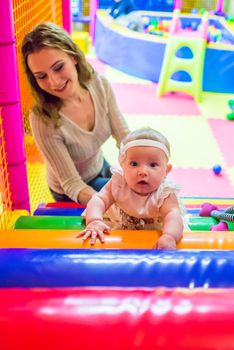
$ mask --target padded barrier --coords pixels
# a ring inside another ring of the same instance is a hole
[[[38,216],[43,216],[47,215],[52,216],[79,216],[83,213],[84,209],[83,207],[79,207],[75,208],[74,207],[70,208],[66,208],[46,207],[39,207],[34,211],[33,215]]]
[[[0,287],[27,287],[27,288],[38,287],[107,286],[134,287],[180,287],[193,288],[197,287],[212,288],[229,288],[234,287],[234,251],[168,251],[146,250],[86,250],[72,249],[68,250],[62,249],[0,249]]]
[[[14,227],[14,229],[77,229],[81,230],[85,228],[85,218],[80,216],[22,216],[16,220]]]
[[[57,208],[85,208],[85,206],[78,203],[72,202],[51,202],[47,203],[40,207],[45,207],[50,208],[48,207]]]
[[[98,10],[96,15],[95,40],[95,51],[98,58],[111,66],[128,74],[154,82],[158,82],[164,57],[165,47],[166,49],[167,39],[154,35],[136,32],[115,23],[111,23],[106,11]],[[203,90],[207,91],[225,93],[234,93],[233,76],[233,70],[234,54],[233,45],[219,46],[221,47],[207,47],[205,58],[203,76]],[[187,15],[190,23],[196,21],[196,15]],[[222,27],[221,21],[217,17],[214,21],[218,28]],[[224,28],[222,31],[226,30],[232,43],[234,39],[232,34]],[[171,14],[164,14],[162,19],[171,18]],[[156,16],[159,20],[160,13],[156,12],[149,15]],[[212,66],[217,68],[214,75]]]
[[[40,208],[36,210],[41,213],[43,209],[43,213],[47,214],[44,216],[40,214],[39,216],[27,216],[21,217],[15,221],[14,229],[76,229],[84,229],[84,224],[85,217],[80,217],[75,215],[78,210],[84,210],[82,209],[67,209]],[[192,216],[188,218],[189,228],[193,231],[209,231],[210,227],[217,224],[219,221],[212,217]],[[48,216],[52,213],[51,209],[54,211],[58,210],[62,210],[65,216],[59,216],[56,211],[56,216]],[[72,215],[70,216],[66,216],[67,215]]]
[[[191,207],[196,208],[200,208],[201,206],[204,202],[208,202],[218,206],[219,208],[223,208],[224,209],[230,206],[234,205],[234,198],[227,198],[207,197],[188,197],[181,196],[183,197],[180,197],[186,208]],[[51,207],[60,208],[69,208],[86,207],[78,203],[72,202],[50,202],[48,203],[43,203],[39,204],[39,207]]]
[[[234,338],[234,290],[189,290],[177,289],[173,290],[157,289],[82,289],[68,289],[35,289],[31,290],[13,289],[6,289],[0,290],[0,339],[1,349],[8,350],[40,350],[44,349],[53,350],[78,349],[91,350],[95,349],[110,350],[215,350],[233,350]]]
[[[69,230],[25,230],[19,229],[21,230],[2,230],[0,233],[0,248],[84,248],[91,248],[89,240],[85,241],[75,238],[79,232],[79,229]],[[105,243],[101,243],[98,239],[94,247],[104,249],[108,248],[125,249],[151,249],[154,245],[160,235],[160,233],[156,231],[145,231],[141,230],[133,231],[128,230],[122,231],[116,231],[112,230],[110,235],[105,235]],[[182,240],[177,245],[177,249],[221,249],[225,250],[234,249],[234,231],[228,231],[218,232],[212,231],[189,231],[184,232]]]
[[[216,225],[219,221],[212,217],[190,216],[188,220],[188,225],[191,231],[209,231],[211,227],[212,226]]]

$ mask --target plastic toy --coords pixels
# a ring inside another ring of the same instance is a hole
[[[214,205],[210,203],[204,203],[201,207],[201,209],[199,215],[202,216],[208,217],[210,216],[218,220],[222,220],[217,225],[211,226],[210,230],[213,231],[233,231],[234,229],[234,206],[232,206],[223,211],[220,211],[217,206]]]
[[[162,96],[166,92],[171,92],[180,91],[192,95],[198,103],[201,101],[203,71],[203,67],[206,47],[206,42],[208,30],[208,15],[207,11],[203,16],[198,30],[197,25],[195,21],[191,27],[190,25],[192,31],[188,32],[183,30],[180,16],[180,12],[178,9],[174,11],[170,29],[170,35],[165,52],[162,68],[160,75],[157,93],[158,96]],[[177,56],[178,51],[183,48],[188,48],[191,54],[190,58]],[[185,72],[189,77],[189,81],[178,80],[175,76],[180,71]]]
[[[228,104],[231,110],[231,112],[226,115],[226,118],[229,120],[234,120],[234,100],[230,99],[228,102]]]
[[[215,175],[220,175],[222,171],[222,167],[221,166],[217,164],[218,165],[214,165],[213,167],[213,171]]]
[[[133,11],[137,10],[137,8],[132,0],[113,0],[110,8],[109,11],[110,16],[111,16],[115,19],[120,16],[122,15],[126,15]]]
[[[169,40],[168,25],[164,25],[166,20],[168,22],[172,20],[172,12],[159,13],[157,8],[154,12],[148,12],[148,21],[146,20],[148,7],[149,2],[144,0],[144,8],[139,6],[140,0],[138,0],[137,5],[140,9],[136,12],[144,17],[142,34],[135,31],[129,34],[129,28],[124,27],[120,24],[113,23],[106,25],[110,19],[107,11],[98,10],[96,16],[95,47],[95,51],[98,58],[115,68],[131,75],[154,82],[158,82],[162,69],[162,65],[166,47]],[[231,30],[227,30],[225,20],[217,15],[209,18],[208,34],[206,38],[208,44],[205,56],[202,83],[202,91],[220,92],[231,94],[234,92],[234,88],[231,69],[234,59],[233,42],[234,38]],[[196,22],[199,27],[202,17],[198,14],[182,14],[181,19],[182,28],[186,27],[186,34],[191,35],[197,32],[191,28],[191,22]],[[163,29],[159,30],[158,26],[151,26],[151,22],[155,19],[163,24]],[[213,24],[216,28],[209,40],[209,31]],[[213,62],[216,62],[216,74],[211,73]],[[177,72],[178,80],[183,80],[182,74]],[[223,62],[225,62],[225,69],[223,69]],[[156,0],[150,2],[155,4]],[[184,80],[189,81],[185,76]],[[132,58],[137,56],[137,60]],[[200,50],[195,49],[197,53]]]
[[[227,22],[231,24],[232,23],[234,23],[234,16],[227,16],[226,19]]]
[[[224,9],[223,11],[224,5],[224,0],[217,0],[216,12],[215,10],[214,14],[215,12],[215,15],[220,16],[225,16]]]

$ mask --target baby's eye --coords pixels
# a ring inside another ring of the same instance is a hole
[[[130,164],[131,166],[136,167],[138,165],[137,162],[133,161],[131,161]]]
[[[158,166],[158,163],[154,162],[151,162],[150,165],[150,167],[154,168]]]
[[[59,71],[63,68],[64,64],[63,61],[62,63],[58,63],[60,64],[55,65],[53,69],[54,69],[54,71],[58,72]]]

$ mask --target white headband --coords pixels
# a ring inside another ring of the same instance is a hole
[[[126,143],[125,145],[123,144],[121,144],[119,154],[119,161],[121,162],[126,152],[129,148],[140,146],[153,147],[161,149],[165,154],[167,157],[168,159],[169,157],[169,152],[167,147],[162,143],[157,141],[146,139],[139,139],[137,140],[131,141]]]

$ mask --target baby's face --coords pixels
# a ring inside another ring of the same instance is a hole
[[[122,164],[121,163],[124,173],[124,177],[129,187],[135,192],[143,196],[147,195],[156,190],[157,190],[160,185],[164,179],[171,169],[171,164],[168,164],[168,160],[165,154],[161,149],[153,147],[147,147],[139,146],[130,148],[126,152],[126,156]]]

